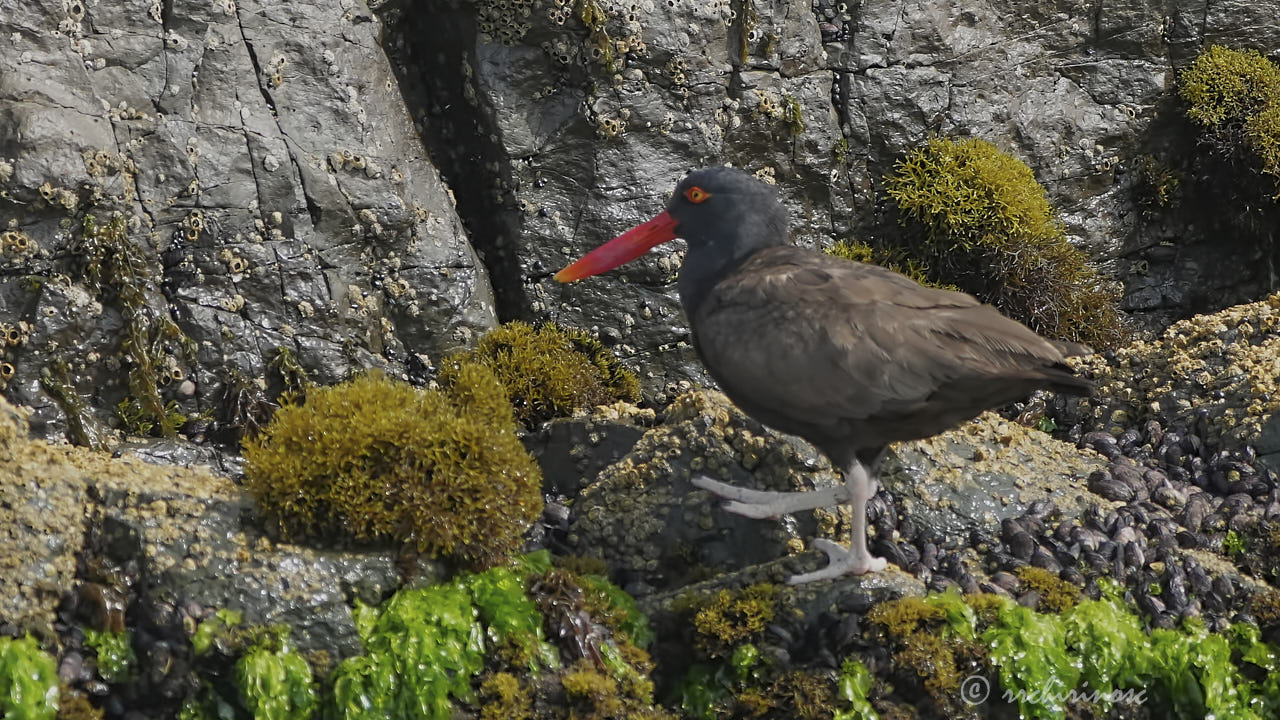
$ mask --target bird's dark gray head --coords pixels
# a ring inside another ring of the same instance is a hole
[[[664,212],[613,239],[556,273],[555,279],[560,282],[570,282],[595,275],[631,261],[657,245],[678,238],[686,239],[689,247],[679,275],[679,290],[683,306],[690,315],[718,280],[758,250],[788,243],[785,212],[772,187],[739,170],[725,167],[715,167],[692,172],[679,183]]]
[[[786,213],[773,187],[740,170],[726,167],[712,167],[691,172],[677,186],[667,206],[667,213],[676,221],[675,234],[687,241],[688,249],[679,277],[679,291],[684,308],[691,314],[719,278],[757,250],[789,243]]]
[[[712,167],[692,172],[679,183],[667,205],[667,210],[677,222],[676,234],[688,242],[691,251],[709,244],[729,258],[744,256],[757,249],[787,243],[787,217],[773,187],[740,170],[727,167]]]

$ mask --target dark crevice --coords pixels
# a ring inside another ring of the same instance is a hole
[[[383,45],[430,158],[454,194],[458,214],[491,280],[499,321],[533,320],[517,249],[521,238],[521,222],[512,191],[513,173],[500,138],[501,132],[474,72],[476,25],[471,5],[456,7],[444,2],[415,3],[403,0],[382,5],[378,10],[385,29]]]

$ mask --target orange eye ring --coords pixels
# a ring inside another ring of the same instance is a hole
[[[697,186],[693,186],[685,190],[684,194],[685,198],[692,203],[696,204],[700,204],[710,197],[710,193]]]

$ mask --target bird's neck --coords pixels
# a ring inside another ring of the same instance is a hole
[[[737,255],[712,245],[690,246],[682,265],[677,284],[679,296],[687,317],[691,319],[720,279],[730,274],[756,252],[764,248],[752,248]]]

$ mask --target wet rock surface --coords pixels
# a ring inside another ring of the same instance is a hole
[[[154,399],[193,420],[240,427],[247,421],[234,399],[248,389],[278,390],[281,380],[269,366],[283,348],[317,381],[332,383],[373,364],[404,375],[410,362],[467,344],[496,321],[488,276],[475,257],[447,189],[426,156],[378,43],[377,26],[364,4],[188,3],[130,10],[0,2],[0,159],[0,228],[23,242],[4,251],[0,311],[6,334],[6,396],[35,410],[31,426],[44,437],[88,435],[106,441],[122,400]],[[84,217],[95,218],[100,229],[118,217],[120,236],[102,240],[85,230]]]
[[[82,638],[84,628],[133,632],[132,646],[144,672],[112,691],[116,704],[165,716],[176,709],[191,692],[191,632],[218,609],[239,610],[249,624],[287,624],[300,648],[339,658],[361,651],[350,610],[355,600],[377,604],[401,584],[394,552],[347,552],[280,545],[263,536],[252,524],[252,504],[236,484],[205,469],[156,465],[128,455],[114,458],[100,452],[28,439],[24,414],[0,400],[0,487],[4,487],[0,516],[5,532],[0,537],[0,615],[7,634],[31,631],[42,637]],[[68,683],[100,699],[109,694],[91,667],[85,671],[76,641],[60,659]],[[424,577],[439,571],[429,562],[418,569]]]
[[[1271,289],[1265,237],[1248,233],[1196,199],[1211,187],[1194,135],[1168,99],[1176,75],[1205,44],[1237,36],[1226,13],[1200,24],[1175,11],[1165,14],[1128,6],[1049,8],[1038,4],[932,8],[919,12],[818,0],[810,3],[652,2],[645,0],[595,3],[585,17],[558,0],[487,0],[426,13],[410,2],[386,2],[375,10],[388,26],[387,46],[415,114],[433,140],[433,154],[458,193],[464,219],[475,228],[505,311],[513,317],[547,318],[596,331],[640,371],[650,395],[679,380],[708,384],[689,344],[687,327],[671,289],[682,251],[667,246],[607,277],[563,287],[549,277],[570,260],[659,211],[675,183],[691,168],[729,162],[777,183],[798,244],[825,247],[838,240],[892,238],[879,185],[906,152],[933,134],[987,138],[1029,163],[1061,213],[1071,239],[1125,285],[1124,306],[1145,328],[1255,298]],[[1135,207],[1135,199],[1151,183],[1140,158],[1151,160],[1184,185],[1176,207]],[[1237,262],[1220,263],[1218,240],[1226,238]],[[1274,34],[1271,28],[1252,36],[1262,48]]]
[[[58,677],[116,717],[169,717],[192,691],[190,629],[222,608],[242,609],[249,624],[287,623],[300,648],[340,658],[359,649],[350,610],[356,598],[374,604],[403,583],[403,557],[281,545],[256,530],[251,506],[236,484],[237,442],[301,376],[328,384],[372,365],[426,384],[440,355],[504,318],[552,319],[592,330],[643,376],[646,406],[555,421],[527,439],[547,474],[548,511],[532,545],[599,557],[665,628],[682,593],[778,582],[826,562],[805,547],[818,535],[847,542],[848,518],[841,508],[764,521],[730,516],[688,482],[697,473],[747,487],[788,490],[823,488],[838,480],[813,448],[766,431],[709,390],[671,286],[682,255],[677,245],[589,284],[561,287],[548,279],[565,261],[659,211],[672,184],[691,167],[728,161],[778,184],[801,245],[876,236],[886,219],[875,189],[902,153],[931,134],[984,136],[1027,160],[1059,209],[1072,239],[1126,284],[1125,306],[1158,333],[1080,365],[1100,386],[1096,399],[1049,403],[1058,441],[991,414],[939,437],[896,447],[881,470],[883,488],[870,504],[872,551],[892,561],[885,574],[783,590],[795,613],[772,623],[762,647],[784,667],[833,667],[852,649],[889,664],[862,640],[866,610],[885,599],[953,588],[994,593],[1043,610],[1053,602],[1029,568],[1096,596],[1100,578],[1114,578],[1151,628],[1199,618],[1214,632],[1245,620],[1280,638],[1280,624],[1263,602],[1280,578],[1280,443],[1277,296],[1162,327],[1166,322],[1264,294],[1272,248],[1191,201],[1204,165],[1167,92],[1178,70],[1208,41],[1280,44],[1273,3],[1218,3],[1202,14],[1131,6],[900,6],[839,3],[481,1],[476,3],[173,3],[146,7],[0,1],[0,384],[15,407],[0,401],[0,635],[30,631],[59,649]],[[128,683],[108,685],[84,641],[85,628],[130,628],[141,672]],[[1181,210],[1135,206],[1137,155],[1149,153],[1186,181]],[[123,457],[27,440],[28,433],[116,450]],[[154,434],[172,410],[180,436],[122,441],[124,434]],[[442,569],[420,561],[413,583],[428,585]],[[660,664],[688,650],[660,636]],[[125,420],[151,401],[151,429]]]
[[[665,424],[647,432],[626,458],[602,471],[573,506],[567,542],[572,551],[604,558],[629,590],[641,596],[686,584],[708,573],[730,571],[803,552],[808,539],[820,535],[848,543],[848,509],[840,506],[766,520],[754,520],[723,512],[709,495],[688,483],[699,473],[752,489],[791,491],[827,487],[840,481],[824,459],[805,444],[769,432],[736,409],[723,395],[713,391],[695,391],[678,397],[668,408]],[[1102,459],[991,414],[939,437],[896,447],[881,465],[881,491],[869,502],[870,548],[926,582],[939,573],[938,584],[977,584],[964,568],[976,559],[968,547],[974,528],[992,528],[1031,512],[1078,517],[1102,503],[1108,510],[1114,507],[1086,490],[1085,478],[1101,469]]]

